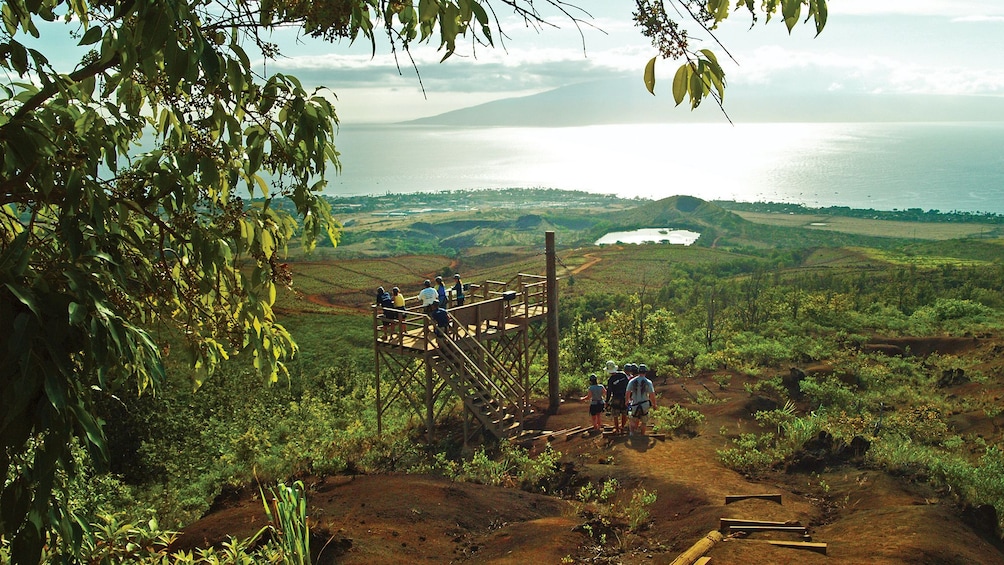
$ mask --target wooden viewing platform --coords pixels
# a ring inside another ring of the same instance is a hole
[[[545,276],[520,273],[507,282],[489,280],[469,286],[464,306],[453,306],[453,296],[447,308],[451,324],[442,335],[437,335],[434,321],[425,313],[417,296],[405,298],[405,309],[391,311],[399,315],[386,327],[384,313],[377,304],[372,307],[376,378],[378,432],[382,432],[382,418],[391,404],[404,398],[425,422],[430,441],[436,418],[451,405],[451,398],[461,398],[465,407],[465,441],[470,433],[486,432],[498,439],[514,434],[530,410],[530,390],[538,383],[528,374],[532,363],[545,350],[545,332],[543,326],[548,314],[548,282]]]

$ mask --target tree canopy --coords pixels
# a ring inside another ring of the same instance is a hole
[[[102,425],[92,410],[94,400],[126,387],[154,390],[165,377],[164,356],[184,358],[197,386],[219,362],[241,353],[269,380],[279,380],[297,346],[272,313],[277,287],[291,283],[282,252],[300,229],[308,250],[322,234],[336,242],[338,226],[319,193],[340,161],[334,142],[338,121],[331,94],[323,88],[308,90],[293,76],[263,73],[251,58],[273,59],[280,51],[262,33],[282,26],[297,26],[309,35],[331,41],[361,39],[406,52],[416,43],[437,41],[446,61],[463,39],[492,47],[505,38],[496,10],[511,10],[536,27],[546,27],[553,18],[566,18],[577,25],[588,21],[588,14],[559,0],[544,1],[554,14],[545,15],[529,0],[3,0],[0,34],[0,326],[4,328],[0,389],[4,410],[0,417],[0,535],[10,539],[16,562],[35,562],[43,544],[61,541],[69,556],[85,532],[63,500],[61,480],[75,471],[70,444],[80,441],[99,465],[105,458]],[[637,0],[636,21],[662,56],[687,58],[672,89],[678,104],[688,93],[695,108],[706,95],[722,96],[725,77],[710,50],[690,51],[684,29],[668,16],[664,2]],[[779,9],[790,29],[805,9],[821,30],[826,17],[826,0],[768,0],[758,8],[749,0],[735,6],[770,18]],[[709,30],[729,15],[728,0],[668,2],[691,21]],[[82,55],[64,69],[57,61],[69,40]],[[291,199],[298,218],[281,213],[270,204],[277,196]],[[174,335],[186,347],[170,352],[153,336]],[[646,70],[646,84],[654,90],[654,74]]]

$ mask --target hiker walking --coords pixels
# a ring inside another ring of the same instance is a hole
[[[589,378],[590,385],[587,391],[587,394],[581,397],[580,401],[590,400],[589,412],[592,420],[592,426],[594,430],[602,432],[602,416],[604,409],[604,398],[606,394],[606,388],[598,382],[597,374],[591,374]]]
[[[629,379],[628,375],[623,371],[619,370],[615,362],[611,360],[606,363],[605,369],[608,374],[608,380],[606,386],[606,401],[608,411],[613,420],[614,433],[618,434],[625,433],[627,426],[627,409],[626,392]]]
[[[636,377],[630,380],[627,385],[628,414],[631,420],[629,432],[645,435],[649,409],[654,409],[656,405],[654,386],[646,376],[647,370],[646,364],[639,364]]]

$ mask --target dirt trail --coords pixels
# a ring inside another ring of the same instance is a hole
[[[661,407],[676,403],[703,412],[706,420],[695,437],[642,438],[581,435],[551,443],[574,468],[573,484],[598,483],[615,477],[620,485],[615,503],[624,509],[636,488],[657,492],[657,500],[650,508],[650,526],[637,534],[611,534],[602,548],[580,528],[589,518],[571,495],[567,500],[505,488],[452,482],[448,479],[425,476],[385,475],[316,478],[310,484],[309,500],[315,551],[324,548],[315,563],[361,564],[406,563],[592,563],[632,565],[669,562],[718,525],[720,517],[797,522],[808,526],[813,541],[827,543],[827,555],[771,546],[766,539],[800,540],[792,534],[762,532],[716,544],[708,554],[714,564],[780,563],[833,564],[965,563],[1004,564],[1004,554],[992,534],[979,533],[967,524],[955,502],[927,486],[847,462],[797,473],[773,472],[753,480],[719,464],[716,451],[732,446],[728,437],[759,429],[752,418],[753,403],[743,388],[745,377],[735,374],[728,390],[719,390],[709,376],[686,381],[691,391],[712,388],[721,403],[697,405],[674,380],[656,384]],[[219,505],[213,513],[187,528],[177,547],[184,548],[223,541],[225,535],[248,536],[262,526],[262,505],[249,494]],[[557,415],[537,417],[541,428],[556,430],[589,425],[588,405],[574,401],[562,404]],[[780,493],[782,504],[753,499],[725,505],[726,494]],[[943,346],[958,348],[962,342],[954,339]],[[538,439],[533,446],[539,450],[546,442]],[[923,344],[937,349],[936,339]]]

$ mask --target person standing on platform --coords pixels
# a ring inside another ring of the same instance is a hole
[[[397,316],[398,326],[398,334],[404,334],[404,329],[403,325],[406,312],[406,302],[404,297],[399,288],[400,287],[393,287],[391,292],[394,308],[398,310]]]
[[[435,304],[438,299],[436,289],[432,287],[432,284],[430,280],[426,279],[423,284],[424,285],[423,289],[419,292],[418,296],[421,301],[423,309],[427,311],[430,305]]]
[[[436,284],[436,289],[438,301],[440,306],[445,309],[448,308],[448,303],[447,290],[444,283],[443,279],[440,275],[435,278]]]
[[[452,288],[454,295],[455,305],[459,307],[464,305],[465,299],[464,289],[460,274],[454,274],[454,280],[455,282]]]
[[[384,287],[380,286],[376,291],[376,302],[380,309],[380,316],[382,319],[382,327],[383,339],[388,339],[391,326],[395,324],[398,317],[398,311],[394,309],[394,301],[390,294],[385,291]]]

